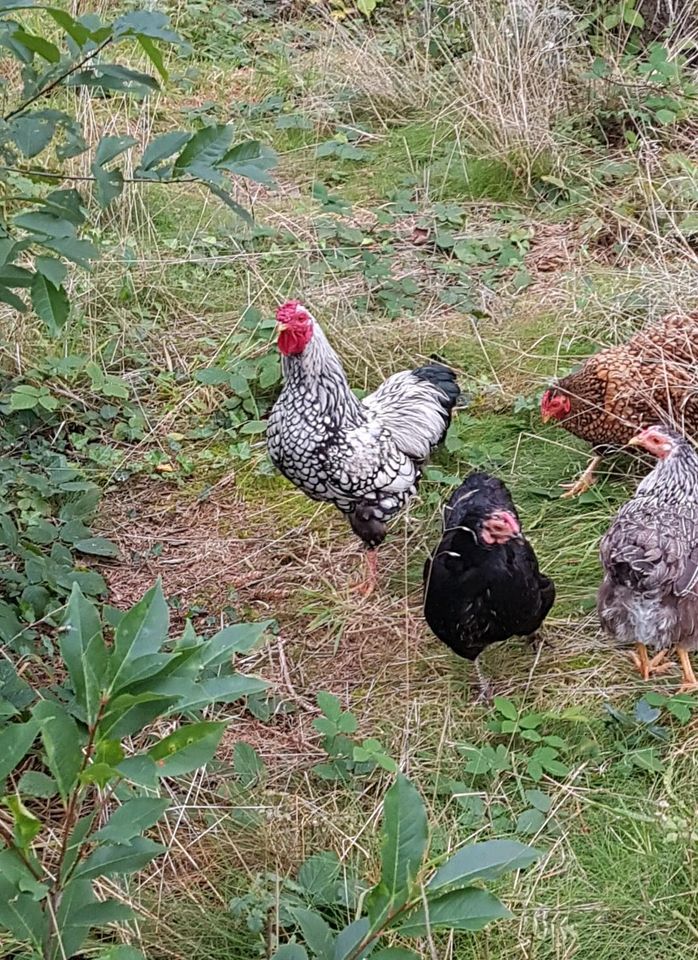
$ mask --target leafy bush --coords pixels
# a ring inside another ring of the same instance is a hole
[[[265,689],[263,681],[237,673],[232,666],[233,655],[248,652],[260,640],[268,622],[235,624],[205,640],[197,636],[189,623],[178,640],[170,642],[168,609],[159,583],[125,614],[112,609],[105,612],[111,643],[107,642],[98,611],[74,585],[58,644],[67,677],[47,690],[20,677],[9,662],[4,662],[0,702],[0,798],[10,815],[0,816],[0,930],[33,957],[64,960],[78,954],[91,930],[130,920],[134,912],[117,898],[97,898],[94,881],[104,877],[124,877],[141,869],[167,849],[146,834],[165,814],[170,801],[161,795],[161,779],[182,776],[206,764],[213,756],[227,723],[200,719],[203,711],[214,703],[228,703]],[[165,737],[154,724],[166,719],[176,727]],[[138,746],[134,751],[131,739],[138,734]],[[193,722],[179,723],[183,715]]]
[[[463,847],[438,866],[428,860],[429,836],[426,809],[417,788],[405,776],[400,776],[386,794],[383,807],[381,879],[361,899],[357,918],[339,930],[331,925],[321,911],[337,902],[335,890],[339,879],[339,864],[331,854],[317,855],[300,870],[297,884],[280,901],[280,919],[283,927],[297,930],[292,941],[279,947],[273,960],[308,960],[309,952],[317,960],[362,960],[370,955],[377,960],[417,960],[417,953],[402,947],[389,947],[373,953],[381,938],[389,932],[405,940],[420,938],[441,930],[478,931],[491,922],[511,915],[498,898],[478,885],[481,880],[492,880],[508,872],[527,867],[538,858],[539,852],[516,841],[492,840]]]
[[[273,164],[273,153],[254,140],[233,144],[233,126],[214,123],[197,131],[167,130],[142,147],[133,136],[105,135],[94,146],[89,176],[75,175],[69,162],[91,149],[74,111],[62,109],[75,103],[68,97],[69,91],[86,91],[99,100],[119,95],[142,101],[169,78],[163,48],[182,47],[182,41],[161,11],[132,11],[108,22],[91,13],[75,17],[56,7],[33,6],[32,0],[8,0],[0,17],[0,45],[20,66],[21,84],[8,85],[7,109],[0,135],[0,181],[10,185],[9,218],[0,217],[0,301],[19,311],[27,310],[27,300],[16,291],[27,291],[33,309],[55,336],[70,316],[66,261],[87,268],[100,252],[89,232],[87,181],[100,208],[108,207],[121,196],[125,182],[201,183],[242,217],[250,218],[230,193],[230,178],[239,177],[268,182],[268,170]],[[106,54],[125,44],[137,47],[155,72],[147,73],[110,59]],[[118,160],[136,148],[140,153],[130,178]]]

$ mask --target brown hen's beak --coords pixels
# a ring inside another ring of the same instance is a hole
[[[551,418],[551,414],[550,413],[546,411],[547,412],[541,412],[541,417],[542,421],[544,424],[548,422]]]
[[[638,434],[630,439],[625,446],[635,447],[641,445],[640,440],[640,435]]]

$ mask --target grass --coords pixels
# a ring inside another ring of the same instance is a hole
[[[455,54],[432,25],[441,50],[432,62],[419,44],[397,57],[394,22],[334,24],[322,19],[233,23],[235,38],[210,31],[211,6],[171,2],[168,6],[200,52],[188,89],[173,81],[158,110],[179,120],[195,99],[241,115],[240,127],[279,150],[278,190],[252,188],[259,231],[255,234],[202,191],[156,187],[125,199],[120,223],[102,224],[111,249],[90,278],[76,280],[77,308],[60,344],[48,343],[30,318],[13,322],[19,352],[3,348],[4,368],[21,373],[50,353],[82,353],[125,378],[146,423],[135,442],[94,437],[119,451],[108,469],[92,466],[106,490],[101,528],[121,545],[124,563],[105,570],[116,605],[132,602],[159,575],[180,619],[189,610],[204,627],[234,616],[275,617],[279,633],[245,665],[270,679],[276,702],[269,718],[235,710],[217,769],[171,787],[182,814],[165,838],[171,855],[130,893],[145,909],[136,939],[151,960],[245,960],[264,955],[265,927],[229,905],[240,898],[269,899],[270,930],[279,887],[311,852],[328,848],[375,881],[377,845],[374,829],[389,776],[380,773],[346,785],[320,780],[311,768],[324,757],[312,722],[318,690],[334,691],[358,719],[358,737],[377,736],[420,788],[429,805],[435,842],[445,851],[470,840],[513,834],[530,788],[543,790],[551,804],[543,824],[529,837],[546,855],[523,876],[498,884],[514,916],[478,935],[461,933],[412,945],[424,959],[657,960],[698,957],[695,722],[671,722],[660,773],[627,764],[637,745],[606,724],[604,703],[630,709],[646,689],[598,634],[593,611],[599,577],[598,540],[639,475],[631,464],[613,461],[596,489],[579,501],[561,501],[558,483],[572,478],[587,462],[585,445],[538,421],[537,397],[549,379],[668,308],[698,300],[693,249],[661,213],[670,153],[695,163],[694,149],[657,136],[656,182],[631,151],[561,134],[593,125],[593,102],[582,97],[584,60],[563,23],[565,63],[546,56],[550,15],[538,3],[516,36],[495,29],[489,4],[477,5],[482,21],[465,25],[472,56]],[[310,502],[267,469],[261,437],[240,435],[236,420],[263,418],[277,386],[255,387],[247,408],[228,386],[197,381],[196,371],[256,361],[271,349],[266,321],[280,299],[297,294],[309,303],[341,355],[353,385],[363,389],[436,353],[454,366],[471,403],[459,414],[407,514],[396,521],[384,549],[380,592],[364,602],[347,591],[360,557],[345,522],[329,508]],[[547,716],[551,732],[564,739],[569,773],[534,783],[525,770],[525,749],[508,740],[514,769],[485,777],[468,773],[461,745],[504,743],[490,728],[492,709],[473,703],[470,668],[436,643],[421,620],[419,588],[424,555],[436,539],[442,501],[469,469],[489,469],[507,481],[544,570],[556,579],[558,598],[538,654],[516,641],[487,651],[482,662],[499,693]],[[448,249],[411,240],[420,223],[473,244],[491,237],[514,244],[513,261],[502,264],[478,246],[471,262],[448,258]],[[252,744],[267,767],[262,784],[241,793],[232,758],[239,740]],[[361,160],[316,156],[316,147],[353,126]],[[307,118],[308,130],[280,129],[277,111],[245,109],[279,93],[283,111]],[[627,180],[604,181],[596,171],[611,159],[634,167]],[[682,212],[695,209],[696,177],[682,167]],[[319,183],[347,205],[339,218],[312,191]],[[361,239],[323,236],[323,222],[361,231]],[[448,300],[455,283],[467,291],[467,308]],[[385,275],[371,276],[366,251],[388,267]],[[99,127],[109,107],[96,105],[90,119]],[[259,309],[259,320],[244,326],[248,307]],[[515,23],[516,4],[506,3],[505,21]],[[458,207],[452,223],[438,203]],[[673,690],[675,674],[657,687]]]

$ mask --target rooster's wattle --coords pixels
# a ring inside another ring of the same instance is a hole
[[[340,361],[315,319],[298,301],[290,301],[276,312],[280,331],[278,340],[285,382],[268,420],[267,440],[270,459],[283,475],[312,499],[332,503],[347,516],[352,528],[368,548],[369,574],[365,592],[374,589],[376,568],[375,550],[385,538],[387,521],[396,514],[416,491],[424,462],[446,434],[459,392],[454,373],[443,365],[431,364],[390,376],[375,392],[360,401],[351,390]]]

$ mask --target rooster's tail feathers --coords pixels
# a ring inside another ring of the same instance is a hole
[[[439,399],[446,412],[450,415],[460,396],[460,389],[456,379],[456,374],[449,368],[441,364],[433,363],[416,368],[412,372],[413,376],[428,383],[437,388],[444,396]]]

